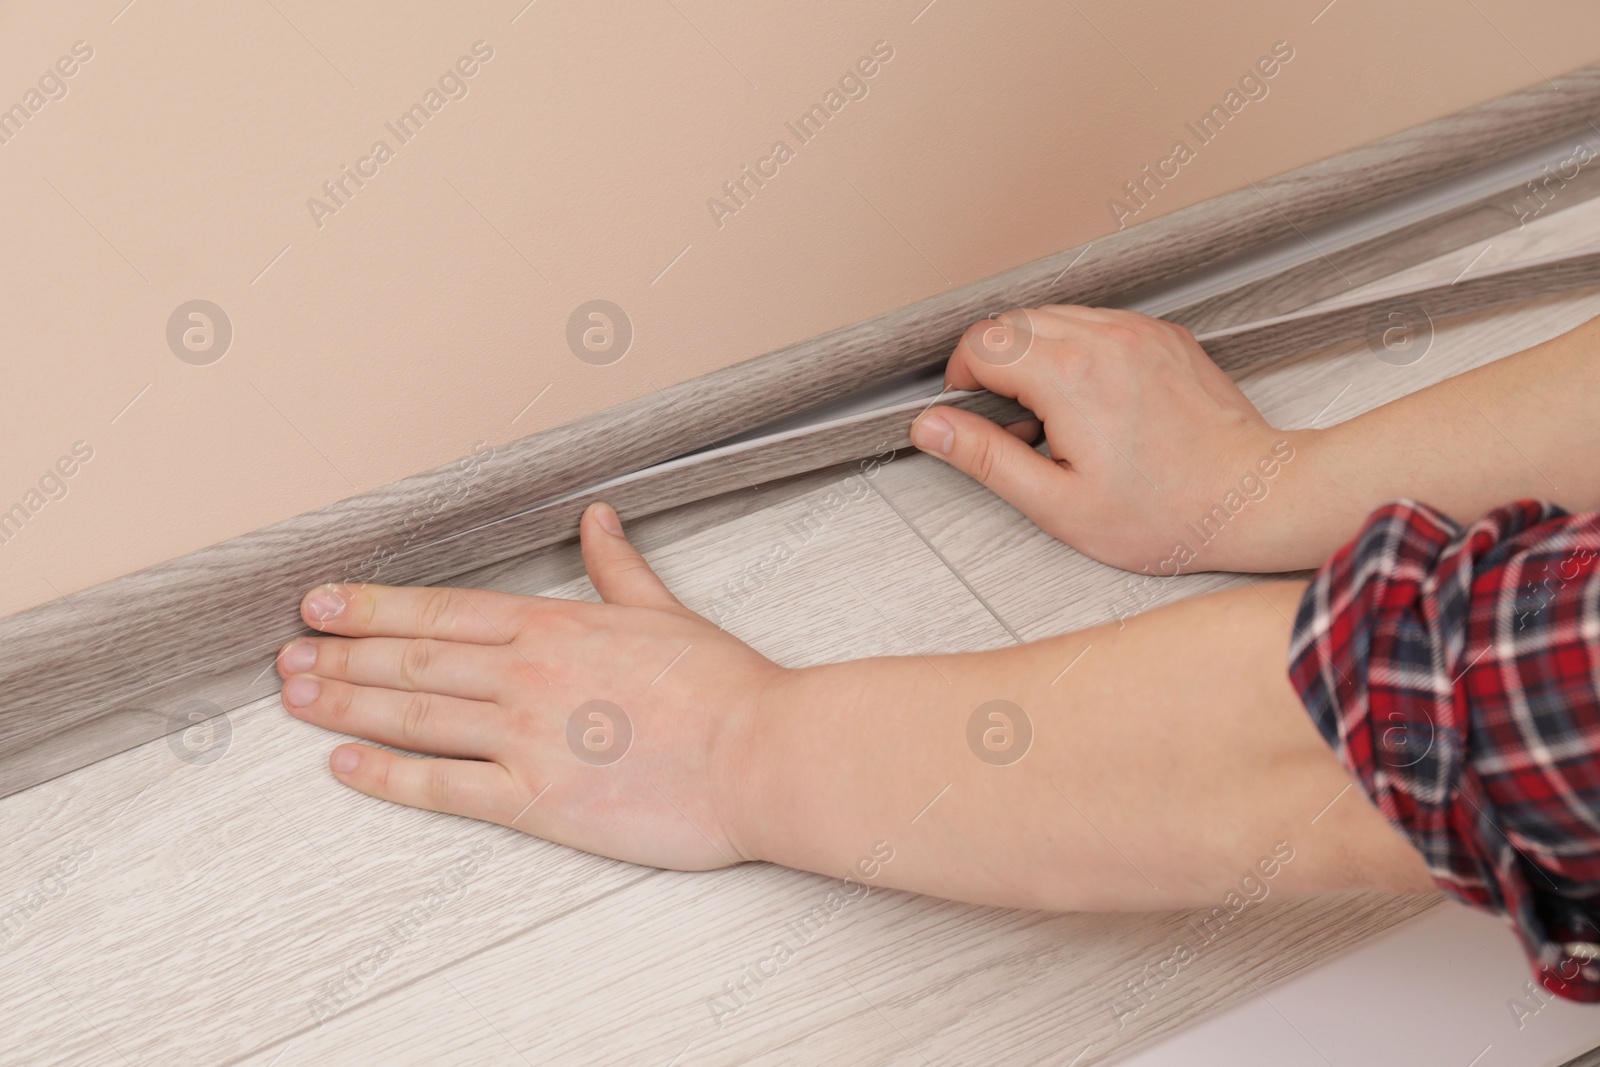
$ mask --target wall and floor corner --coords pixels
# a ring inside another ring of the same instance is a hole
[[[696,376],[685,376],[696,367],[620,362],[601,369],[633,368],[637,395],[512,440],[480,440],[471,458],[380,486],[83,589],[18,552],[46,544],[43,522],[6,543],[5,568],[59,594],[0,620],[7,650],[0,674],[7,698],[0,710],[0,768],[8,793],[167,732],[174,706],[195,699],[233,708],[273,685],[261,672],[276,647],[300,629],[293,609],[300,592],[316,582],[366,577],[392,582],[439,582],[570,532],[575,507],[545,513],[538,532],[503,520],[598,483],[937,362],[970,320],[1006,307],[1049,302],[1136,302],[1140,293],[1344,218],[1564,135],[1583,136],[1600,110],[1600,67],[1584,67],[1282,173],[1260,173],[1241,188],[1175,209],[1152,196],[1146,218],[1119,218],[1123,228],[961,286],[945,281],[936,294]],[[1306,323],[1252,328],[1232,339],[1225,327],[1254,321],[1229,315],[1227,292],[1191,310],[1214,331],[1214,351],[1231,346],[1242,361],[1306,330]],[[795,474],[796,465],[879,451],[875,440],[836,440],[814,457],[781,459],[758,478]],[[677,482],[638,498],[639,509],[655,510],[720,489]],[[309,448],[314,463],[337,466],[252,380],[244,382]],[[1550,265],[1533,286],[1580,285],[1590,263]],[[246,365],[241,351],[207,367],[162,357],[183,373]],[[435,412],[395,414],[378,406],[364,413],[431,427]],[[75,523],[105,522],[74,497]],[[174,545],[206,526],[173,524]],[[26,604],[30,594],[8,581],[13,606]],[[596,370],[563,351],[568,370]],[[79,61],[74,75],[91,74],[91,61]],[[1321,256],[1298,270],[1320,270]],[[1471,296],[1446,285],[1450,299]],[[491,72],[483,58],[474,77]],[[1349,327],[1366,311],[1344,316]]]
[[[1600,59],[1600,16],[1577,0],[1547,6],[1533,25],[1509,1],[1285,5],[1233,0],[1177,18],[1156,7],[1015,0],[975,6],[899,2],[869,9],[839,0],[757,15],[731,4],[547,5],[287,5],[190,11],[78,1],[0,14],[0,67],[25,73],[0,90],[0,191],[7,361],[0,424],[0,509],[24,502],[0,549],[0,615],[11,614],[450,463],[482,444],[495,447],[943,296],[956,315],[994,310],[951,294],[1110,235],[1163,237],[1150,222],[1224,195],[1240,223],[1177,233],[1154,260],[1062,286],[1063,295],[1097,300],[1402,190],[1421,175],[1465,168],[1573,128],[1585,88],[1562,77]],[[1355,181],[1325,195],[1269,181],[1511,94],[1520,101],[1491,135],[1423,146],[1416,160],[1350,157]],[[605,353],[573,352],[596,298],[622,309]],[[94,456],[34,511],[39,483],[78,442]],[[800,379],[796,407],[853,381],[812,388]],[[864,354],[858,380],[886,371]],[[721,437],[719,411],[700,428]],[[1091,258],[1129,254],[1112,242]]]
[[[1139,1067],[1324,1062],[1376,1062],[1471,1062],[1548,1067],[1594,1044],[1597,1020],[1585,1006],[1528,1002],[1524,1027],[1506,1009],[1507,994],[1525,997],[1526,967],[1511,936],[1496,920],[1415,897],[1368,894],[1265,901],[1128,1016],[1124,998],[1209,912],[1045,915],[965,907],[905,893],[874,893],[722,1027],[707,1011],[709,997],[726,1004],[725,981],[837,882],[760,864],[708,875],[641,871],[506,829],[372,801],[342,788],[325,770],[328,734],[283,713],[275,693],[229,713],[219,728],[160,738],[2,800],[9,842],[0,895],[29,913],[0,954],[0,996],[14,1009],[1,1057],[29,1063],[220,1062],[286,1067],[363,1059],[402,1063],[548,1062],[827,1063],[1104,1062],[1140,1044]],[[974,482],[930,457],[910,455],[882,464],[864,495],[856,464],[636,519],[630,534],[683,601],[785,664],[999,647],[1102,622],[1127,610],[1129,576],[1072,553]],[[1426,358],[1393,366],[1363,340],[1246,371],[1239,384],[1276,426],[1325,425],[1547,338],[1600,314],[1594,288],[1440,322]],[[1600,206],[1590,200],[1523,229],[1476,237],[1362,285],[1355,297],[1410,290],[1600,247]],[[560,597],[594,598],[570,542],[461,575],[457,584]],[[494,850],[459,900],[440,910],[382,968],[349,973],[438,882],[440,871],[480,845]],[[839,491],[855,497],[766,585],[730,590],[729,583]],[[35,914],[26,900],[71,844],[94,853]],[[1140,594],[1139,604],[1248,583],[1248,577],[1197,574]],[[1358,252],[1324,230],[1307,232],[1351,278],[1365,277]],[[1317,847],[1316,811],[1304,810],[1285,827],[1295,844]],[[1220,1026],[1227,1039],[1214,1059],[1196,1054],[1195,1040]],[[907,833],[936,832],[949,795]],[[1075,800],[1102,827],[1090,797]],[[1258,299],[1289,300],[1278,286]]]
[[[82,719],[132,721],[283,639],[294,589],[397,556],[383,580],[440,580],[473,559],[465,533],[513,512],[936,360],[965,322],[1012,303],[1111,301],[1583,125],[1598,92],[1592,68],[1547,78],[1580,62],[1584,8],[1508,48],[1493,5],[1471,26],[1435,17],[1436,47],[1421,57],[1370,30],[1406,31],[1444,10],[1378,11],[1347,0],[1341,9],[1288,15],[1272,5],[1237,3],[1187,24],[1022,3],[986,12],[815,9],[801,27],[698,10],[637,16],[487,6],[378,19],[374,11],[215,13],[179,28],[163,10],[71,4],[5,16],[8,67],[39,71],[0,124],[8,255],[6,438],[0,462],[18,505],[7,510],[0,601],[9,634],[0,752],[15,753],[60,732],[47,709],[70,704]],[[626,358],[595,365],[568,350],[568,318],[598,291],[621,299]],[[619,197],[622,146],[650,152],[646,174]],[[795,152],[779,166],[748,155],[770,129]],[[176,75],[173,50],[184,39],[208,42]],[[1124,36],[1161,69],[1144,69],[1114,43]],[[1005,25],[1028,25],[1050,48],[1019,43]],[[705,161],[727,159],[728,185],[706,179]],[[182,314],[195,298],[211,299],[221,317]],[[459,556],[429,559],[425,546],[451,541]],[[1031,146],[994,153],[976,134]],[[959,47],[972,73],[939,68]],[[1055,136],[1018,138],[1046,118]],[[972,151],[948,151],[956,134],[974,136]],[[477,447],[469,478],[452,462]]]
[[[1265,902],[1152,997],[1125,999],[1206,913],[1036,915],[876,892],[732,1020],[707,1015],[724,979],[830,888],[827,878],[758,864],[701,876],[637,869],[500,827],[369,801],[327,775],[327,734],[281,712],[270,661],[308,584],[353,576],[592,598],[570,537],[582,504],[603,495],[675,593],[783,664],[1000,648],[1250,579],[1190,574],[1152,591],[1054,541],[976,483],[929,457],[895,453],[847,509],[811,526],[795,564],[755,591],[733,583],[780,538],[813,519],[861,458],[898,446],[954,336],[984,313],[1057,299],[1126,305],[1186,323],[1276,426],[1325,425],[1600,315],[1600,167],[1571,168],[1577,143],[1600,158],[1600,69],[1589,8],[1556,4],[1536,20],[1507,2],[1228,4],[1164,23],[1122,4],[898,4],[763,14],[692,0],[649,8],[531,3],[328,9],[288,0],[208,12],[119,0],[0,14],[0,69],[35,70],[0,117],[1,275],[13,300],[1,321],[0,500],[39,498],[0,548],[0,793],[7,838],[0,973],[5,1062],[337,1062],[1100,1062],[1142,1044],[1157,1064],[1197,1062],[1192,1043],[1161,1059],[1151,1039],[1232,1005],[1257,1010],[1218,1062],[1371,1062],[1374,1029],[1398,1062],[1555,1063],[1592,1043],[1593,1014],[1533,1000],[1531,1020],[1505,1014],[1526,973],[1504,929],[1428,898],[1369,893]],[[468,851],[487,862],[375,972],[356,969]],[[1428,359],[1391,365],[1372,330],[1398,316],[1433,345]],[[1316,812],[1289,817],[1297,845],[1316,848]],[[1281,39],[1295,58],[1241,82]],[[985,393],[958,400],[997,416],[1016,409]],[[610,319],[573,315],[602,296]],[[799,147],[777,163],[773,136]]]

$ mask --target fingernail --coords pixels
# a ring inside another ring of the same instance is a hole
[[[348,774],[354,771],[360,763],[361,757],[360,749],[355,746],[341,746],[333,752],[330,762],[332,770],[338,774]]]
[[[282,651],[280,658],[280,668],[284,674],[296,674],[308,672],[315,664],[317,655],[315,646],[311,642],[302,640],[291,643]]]
[[[622,536],[623,531],[619,516],[609,504],[603,503],[597,503],[594,507],[597,521],[602,528],[613,535]]]
[[[307,600],[306,609],[313,622],[320,624],[336,618],[346,608],[346,602],[332,586],[323,586],[314,591]]]
[[[955,431],[948,421],[935,411],[923,416],[912,425],[911,432],[911,440],[918,448],[941,455],[947,455],[953,446]]]
[[[320,692],[320,685],[315,679],[299,677],[290,680],[283,686],[282,697],[286,705],[293,707],[305,707],[315,701]]]

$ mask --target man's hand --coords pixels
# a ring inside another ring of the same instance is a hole
[[[880,658],[784,669],[680,605],[624,537],[611,509],[596,504],[581,523],[582,551],[602,604],[443,588],[319,587],[301,605],[306,622],[329,635],[293,642],[279,654],[285,708],[302,719],[337,732],[425,755],[420,758],[365,744],[338,744],[329,762],[339,781],[377,798],[511,826],[565,845],[641,864],[699,870],[758,859],[821,873],[864,883],[1001,906],[1060,910],[1187,907],[1219,903],[1279,843],[1301,855],[1276,878],[1273,892],[1299,893],[1364,886],[1425,890],[1430,884],[1422,860],[1359,793],[1343,801],[1351,781],[1300,707],[1282,664],[1299,585],[1282,582],[1186,600],[1116,625],[984,653]],[[996,700],[1028,736],[1008,728],[1000,754],[972,731]]]
[[[329,762],[339,780],[374,797],[508,825],[560,843],[632,862],[678,869],[711,869],[749,859],[732,818],[745,807],[735,793],[745,779],[744,745],[770,684],[785,671],[677,601],[624,536],[615,512],[603,503],[586,512],[580,532],[587,571],[604,604],[442,588],[405,588],[368,585],[318,587],[301,604],[306,623],[333,636],[296,640],[278,655],[285,706],[293,715],[328,729],[438,758],[414,758],[366,745],[340,745]]]
[[[1292,471],[1298,436],[1273,429],[1183,327],[1130,312],[1050,304],[982,320],[967,330],[948,363],[945,383],[955,389],[982,388],[1017,399],[1041,418],[1051,454],[1045,457],[1027,443],[1038,435],[1038,422],[1002,428],[976,414],[945,407],[930,408],[912,428],[913,443],[979,480],[1060,540],[1105,563],[1156,574],[1211,570],[1271,570],[1276,565],[1273,543],[1279,536],[1267,497]]]

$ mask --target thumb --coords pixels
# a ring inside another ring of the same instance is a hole
[[[1038,523],[1060,492],[1061,467],[1013,433],[982,416],[956,407],[932,407],[913,423],[910,434],[914,446],[939,458],[974,478]]]
[[[688,610],[677,600],[624,535],[618,513],[608,504],[598,501],[586,510],[581,520],[580,535],[582,553],[589,578],[602,599],[607,603],[684,612]]]

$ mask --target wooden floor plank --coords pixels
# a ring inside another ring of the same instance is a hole
[[[269,699],[228,715],[231,740],[222,757],[204,765],[180,759],[163,739],[0,801],[0,833],[8,840],[8,863],[0,873],[0,900],[22,904],[80,840],[91,852],[57,895],[30,910],[0,955],[0,1002],[23,1007],[8,1023],[5,1062],[213,1062],[235,1058],[313,1026],[330,983],[350,982],[349,1004],[416,981],[469,954],[652,874],[495,827],[371,801],[337,785],[324,768],[333,737],[287,716]],[[690,605],[710,610],[721,601],[727,627],[790,666],[849,657],[994,647],[1012,639],[858,477],[786,500],[654,550],[650,559]],[[439,908],[377,968],[367,963],[369,951],[439,885],[447,867],[476,849],[488,850],[458,901]],[[791,559],[763,584],[729,601],[728,586],[780,538],[791,541]],[[576,576],[545,592],[592,599],[587,579]]]
[[[1099,1062],[1206,1011],[1237,1000],[1381,929],[1432,907],[1435,899],[1363,894],[1279,903],[1269,899],[1205,942],[1200,925],[1207,911],[1166,914],[1044,914],[973,907],[894,891],[869,890],[805,927],[801,923],[843,886],[840,880],[775,868],[701,876],[669,873],[456,964],[432,982],[365,1005],[246,1062],[263,1066],[282,1051],[278,1067],[335,1062],[382,1035],[414,1028],[410,1021],[438,1014],[453,1017],[466,1001],[529,1063],[600,1065],[646,1063],[740,1064],[1035,1063]],[[1126,991],[1182,943],[1195,955],[1137,1009]],[[927,827],[908,825],[899,847],[910,850]],[[1301,847],[1315,848],[1315,827],[1307,827]]]
[[[1441,282],[1452,282],[1527,261],[1592,251],[1600,247],[1600,199],[1586,198],[1570,204],[1558,199],[1549,210],[1524,225],[1407,266],[1383,277],[1363,283],[1326,300],[1305,306],[1317,306],[1361,298],[1388,290]],[[1600,174],[1590,180],[1600,183]]]
[[[528,505],[667,458],[936,362],[974,319],[1006,307],[1060,301],[1114,303],[1446,179],[1531,149],[1578,128],[1600,97],[1600,65],[1593,65],[1098,239],[778,350],[687,382],[671,382],[610,409],[503,445],[466,480],[456,463],[424,472],[86,589],[55,590],[32,574],[0,623],[7,656],[0,664],[0,791],[23,788],[165,733],[170,706],[200,692],[230,708],[254,698],[240,663],[296,633],[298,592],[316,582],[346,579],[386,559],[384,579],[411,584],[443,581],[487,560],[520,554],[516,541],[475,540],[464,535]],[[421,526],[430,551],[414,551]],[[175,661],[186,667],[181,679],[169,669]]]
[[[0,802],[0,829],[10,844],[0,900],[12,902],[0,959],[0,998],[9,1008],[3,1062],[564,1062],[635,1062],[695,1052],[682,1062],[967,1062],[1000,1057],[1022,1062],[1094,1062],[1286,974],[1432,903],[1368,894],[1262,906],[1122,1027],[1113,1006],[1114,988],[1165,958],[1193,915],[1041,915],[974,908],[889,891],[869,894],[717,1028],[709,1002],[831,888],[818,876],[762,867],[695,876],[655,873],[582,855],[507,830],[369,801],[333,784],[322,764],[332,738],[285,715],[268,699],[227,716],[231,739],[222,758],[201,764],[159,740]],[[870,478],[818,480],[771,493],[756,511],[725,510],[708,526],[686,508],[641,522],[632,529],[675,592],[778,661],[796,665],[850,657],[985,648],[1106,620],[1128,577],[1070,552],[969,480],[925,456],[895,458]],[[1600,311],[1600,296],[1554,298],[1482,319],[1442,324],[1427,358],[1406,369],[1382,364],[1364,349],[1322,353],[1252,374],[1244,388],[1282,426],[1338,419],[1563,330]],[[570,544],[480,572],[481,585],[592,598]],[[473,847],[480,861],[460,896],[431,912],[402,940],[395,930]],[[1158,594],[1180,596],[1238,579],[1199,575]],[[781,538],[791,563],[762,567]],[[394,951],[379,967],[368,954],[386,938]],[[340,1008],[318,1027],[315,1006]]]
[[[1153,583],[1090,559],[1059,543],[976,482],[932,457],[916,456],[886,469],[875,485],[1005,623],[1024,640],[1104,623],[1185,596],[1238,584],[1246,580],[1233,575],[1197,574]],[[1417,363],[1400,368],[1379,360],[1363,345],[1323,352],[1255,371],[1239,384],[1275,426],[1292,428],[1335,423],[1484,363],[1509,355],[1573,328],[1600,314],[1600,296],[1592,292],[1538,301],[1489,315],[1458,318],[1437,326],[1429,353]]]
[[[0,878],[0,900],[23,901],[77,844],[91,851],[57,897],[40,906],[0,955],[0,999],[9,1005],[62,997],[74,1008],[8,1013],[6,1053],[15,1062],[95,1062],[102,1039],[134,1062],[217,1062],[313,1021],[325,986],[349,968],[373,969],[355,983],[355,995],[405,981],[459,945],[481,945],[543,921],[641,877],[643,873],[494,827],[371,802],[336,784],[324,769],[329,736],[263,702],[229,716],[232,740],[222,758],[204,766],[179,760],[164,742],[151,744],[7,800],[0,811],[11,861]],[[452,863],[475,855],[473,849],[487,849],[466,888],[472,907],[426,905]],[[94,1030],[65,1045],[58,1023],[81,1016]],[[375,969],[363,964],[373,943],[388,938],[393,956]],[[40,793],[63,799],[41,805]]]
[[[1534,194],[1528,184],[1509,185],[1447,210],[1349,243],[1341,237],[1341,225],[1297,236],[1305,261],[1264,278],[1197,300],[1153,300],[1150,313],[1182,323],[1197,333],[1293,312],[1320,302],[1343,301],[1362,291],[1394,284],[1420,262],[1460,258],[1462,267],[1487,244],[1508,249],[1520,246],[1528,233],[1550,228],[1550,219],[1600,195],[1600,172],[1580,170],[1575,176]],[[1570,159],[1576,142],[1594,138],[1585,130],[1559,150],[1563,161]],[[1529,162],[1522,175],[1542,179],[1546,172]],[[1455,255],[1465,248],[1465,258]]]

